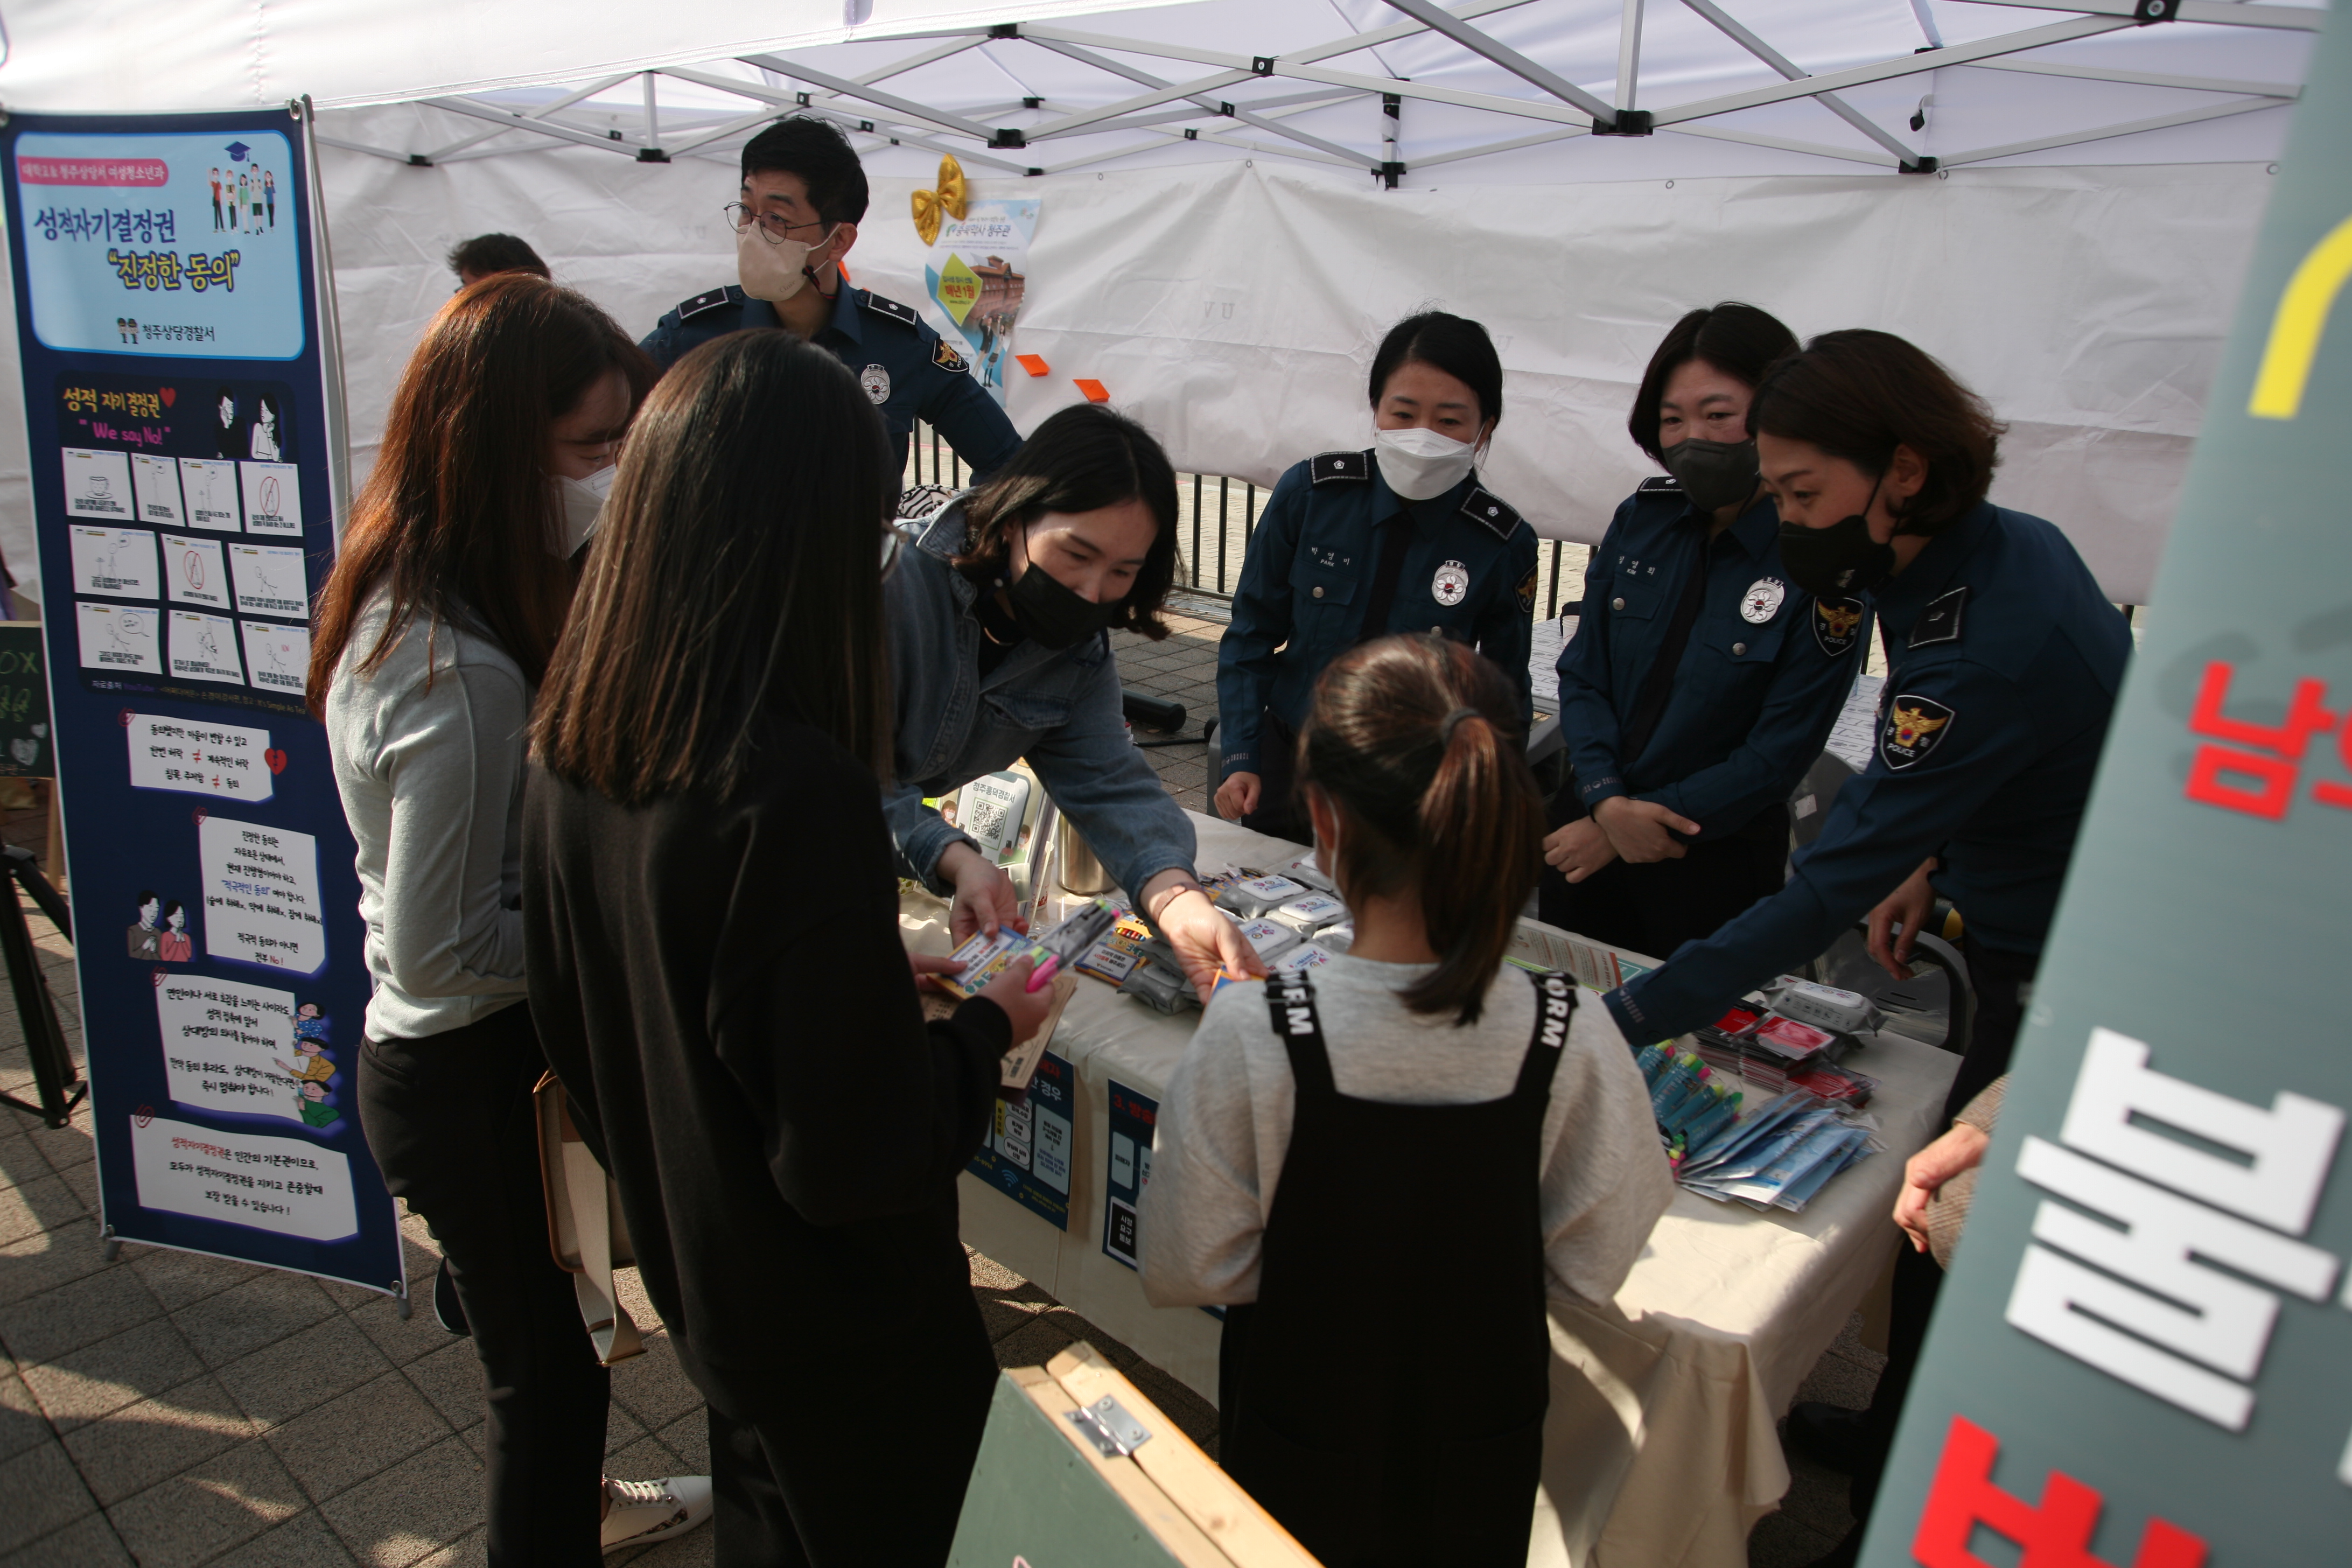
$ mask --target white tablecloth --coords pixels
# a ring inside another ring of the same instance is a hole
[[[1853,1064],[1882,1081],[1874,1103],[1887,1150],[1832,1181],[1801,1215],[1761,1213],[1679,1192],[1610,1310],[1557,1300],[1551,1309],[1554,1357],[1544,1480],[1528,1559],[1531,1568],[1666,1568],[1745,1564],[1748,1530],[1776,1505],[1790,1480],[1774,1427],[1801,1383],[1888,1262],[1898,1235],[1888,1216],[1906,1159],[1929,1139],[1958,1058],[1891,1035],[1857,1054]],[[1213,1401],[1220,1322],[1201,1310],[1150,1307],[1133,1271],[1103,1250],[1108,1082],[1158,1098],[1190,1039],[1197,1013],[1165,1017],[1084,976],[1051,1046],[1078,1074],[1068,1226],[1064,1232],[976,1178],[963,1179],[962,1235],[971,1247],[1022,1274],[1171,1374]],[[1198,816],[1201,865],[1277,866],[1298,855],[1298,847]],[[910,948],[945,952],[944,904],[910,895],[901,911]],[[1400,1257],[1389,1289],[1429,1290],[1432,1314],[1443,1317],[1444,1281],[1420,1281]],[[1465,1370],[1475,1376],[1476,1346],[1463,1346]]]

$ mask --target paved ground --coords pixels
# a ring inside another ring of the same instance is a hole
[[[423,1309],[405,1323],[382,1295],[249,1266],[131,1245],[113,1265],[102,1261],[88,1111],[57,1131],[19,1112],[0,1109],[0,1566],[235,1564],[241,1568],[449,1568],[483,1562],[481,1387],[469,1342],[447,1336]],[[1021,1279],[975,1254],[971,1279],[1001,1365],[1039,1365],[1076,1338],[1094,1342],[1213,1455],[1214,1411],[1202,1400]],[[644,1355],[614,1368],[607,1447],[613,1474],[652,1478],[706,1468],[701,1402],[657,1331]],[[1197,738],[1214,708],[1214,659],[1223,606],[1187,599],[1171,617],[1176,634],[1156,645],[1123,634],[1115,640],[1125,683],[1186,704],[1185,735]],[[1827,1550],[1846,1526],[1843,1479],[1798,1461],[1790,1496],[1750,1539],[1751,1568],[1795,1568]],[[1880,1363],[1849,1333],[1816,1367],[1801,1397],[1864,1404]],[[1209,756],[1197,740],[1148,752],[1172,795],[1205,811]],[[74,975],[66,942],[36,911],[31,920],[70,1039],[80,1051]],[[30,1076],[15,1013],[0,992],[0,1089],[28,1098]],[[633,1557],[646,1568],[679,1568],[710,1561],[708,1531]],[[404,1223],[409,1278],[421,1289],[437,1262],[432,1240],[413,1218]],[[37,814],[12,813],[0,830],[8,842],[40,842]],[[621,1285],[641,1323],[656,1319],[625,1274]]]

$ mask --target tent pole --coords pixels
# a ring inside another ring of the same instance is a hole
[[[646,144],[648,149],[657,151],[661,148],[656,89],[656,73],[651,70],[641,72],[644,109],[646,123]]]
[[[1623,0],[1618,53],[1616,108],[1621,111],[1635,110],[1644,0]]]
[[[334,532],[339,548],[350,512],[352,487],[342,335],[316,130],[316,111],[308,95],[289,103],[289,111],[301,127],[311,219],[312,248],[312,282],[320,335],[322,390],[327,428],[326,444]]]

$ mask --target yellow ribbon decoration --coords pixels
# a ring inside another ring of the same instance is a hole
[[[943,156],[939,172],[936,190],[914,190],[911,199],[913,216],[918,234],[926,245],[936,243],[945,217],[961,221],[968,212],[968,197],[964,173],[953,155]]]

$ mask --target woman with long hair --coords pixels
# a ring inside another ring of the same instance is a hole
[[[1209,900],[1194,876],[1195,834],[1131,739],[1108,630],[1121,628],[1157,641],[1169,634],[1160,614],[1177,572],[1177,492],[1173,468],[1157,441],[1137,422],[1108,408],[1079,405],[1049,416],[986,485],[946,507],[921,527],[887,591],[896,710],[896,780],[884,806],[907,869],[954,900],[950,924],[957,939],[1020,921],[1011,880],[971,837],[925,802],[1025,757],[1054,800],[1140,911],[1166,936],[1205,1002],[1220,972],[1258,973],[1255,953]]]
[[[312,712],[326,721],[337,785],[355,841],[372,992],[356,1074],[360,1120],[388,1188],[430,1225],[487,1379],[489,1561],[499,1564],[584,1564],[613,1544],[661,1540],[708,1515],[705,1479],[601,1483],[609,1381],[581,1320],[572,1283],[550,1255],[531,1093],[545,1068],[524,989],[518,837],[529,713],[572,597],[585,481],[604,469],[652,378],[651,366],[608,317],[586,298],[523,274],[488,279],[443,306],[401,377],[377,463],[362,494],[318,608],[309,685]]]
[[[892,728],[882,577],[898,554],[896,469],[881,417],[838,360],[787,333],[731,333],[688,353],[665,375],[638,420],[537,713],[523,831],[523,919],[532,1012],[581,1128],[616,1179],[643,1281],[708,1408],[719,1563],[934,1566],[947,1556],[995,1375],[959,1236],[956,1178],[989,1129],[1004,1051],[1041,1026],[1049,992],[1028,993],[1025,958],[945,1020],[925,1023],[898,934],[892,839],[881,808]],[[897,1458],[843,1436],[843,1424],[873,1410],[921,1411],[921,1446]]]

